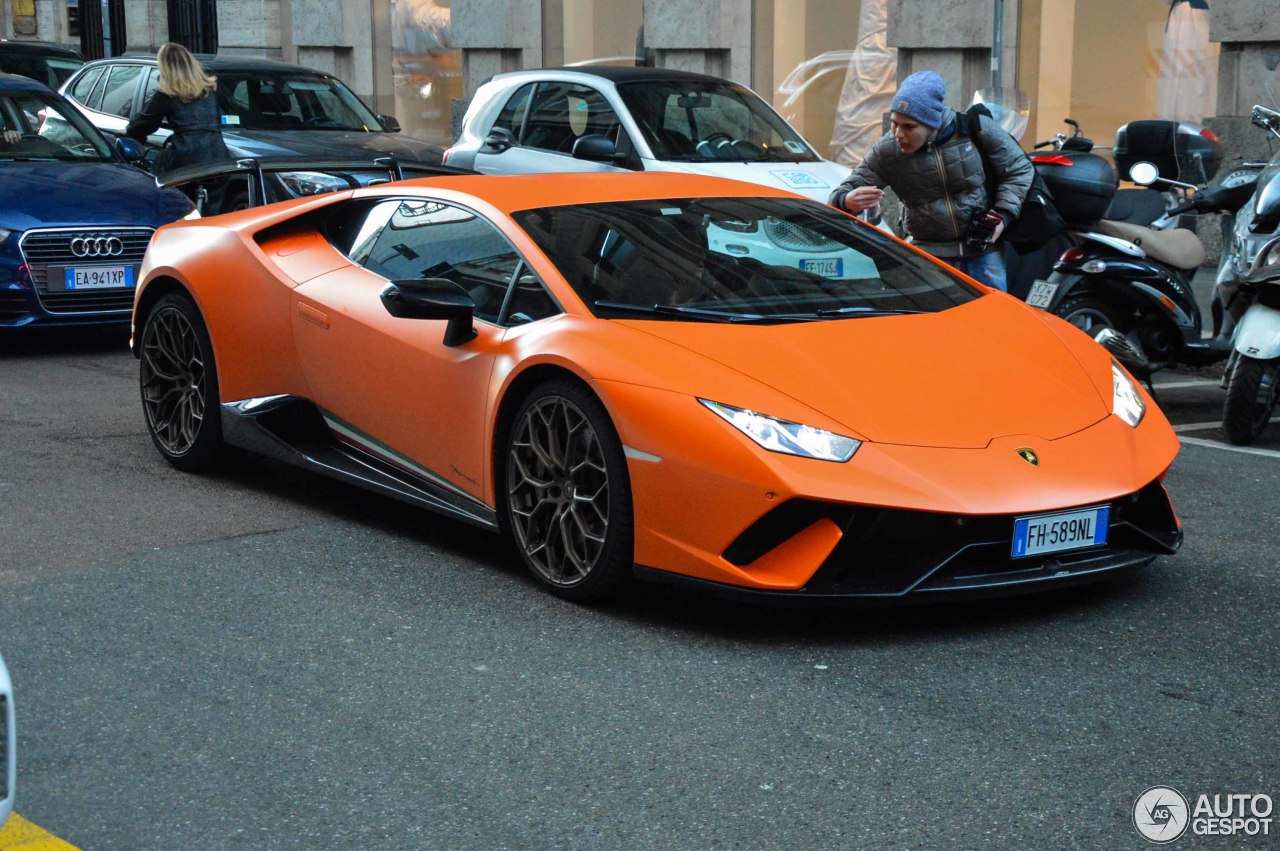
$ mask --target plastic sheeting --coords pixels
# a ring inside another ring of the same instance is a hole
[[[1204,117],[1216,115],[1217,82],[1219,46],[1209,40],[1209,12],[1207,0],[1174,0],[1166,27],[1161,55],[1157,113],[1160,118],[1202,122]]]
[[[883,134],[883,114],[889,110],[890,101],[896,88],[897,50],[887,46],[887,0],[862,0],[860,13],[858,42],[850,60],[836,112],[830,155],[833,160],[852,167],[860,163],[872,146]]]

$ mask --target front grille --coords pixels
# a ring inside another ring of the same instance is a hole
[[[20,240],[20,248],[36,289],[37,295],[46,310],[51,313],[93,313],[126,312],[132,310],[134,290],[129,287],[72,291],[51,290],[48,281],[48,266],[129,265],[138,270],[153,232],[152,228],[77,228],[28,231]],[[123,244],[123,253],[107,258],[79,258],[71,252],[71,242],[78,237],[117,237]]]
[[[13,322],[29,314],[32,310],[24,290],[10,289],[0,289],[0,322]]]
[[[813,253],[833,252],[843,250],[845,246],[835,242],[807,228],[783,220],[769,219],[764,226],[765,234],[779,247],[790,250]]]

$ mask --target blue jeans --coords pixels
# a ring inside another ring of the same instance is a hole
[[[1002,250],[994,250],[981,255],[967,258],[949,258],[944,261],[983,284],[1002,291],[1007,291],[1006,280],[1006,264]]]

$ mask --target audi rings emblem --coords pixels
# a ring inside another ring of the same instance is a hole
[[[124,253],[124,244],[118,237],[77,237],[71,240],[70,247],[71,253],[77,257],[108,257],[119,256]]]

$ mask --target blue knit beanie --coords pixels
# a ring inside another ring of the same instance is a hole
[[[910,75],[903,81],[890,106],[891,111],[911,117],[921,124],[933,129],[940,128],[943,118],[945,91],[945,83],[939,75],[932,71],[921,71]]]

